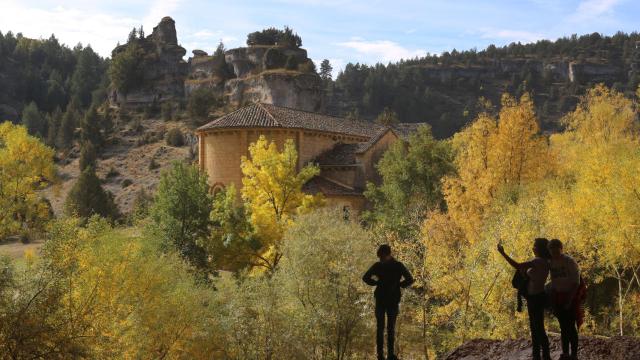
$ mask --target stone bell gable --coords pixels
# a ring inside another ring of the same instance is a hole
[[[398,130],[390,127],[368,122],[352,120],[262,103],[255,103],[229,113],[197,129],[199,140],[199,164],[202,170],[207,172],[212,190],[233,184],[237,188],[241,187],[242,173],[240,167],[241,156],[248,156],[248,146],[262,135],[282,147],[287,139],[293,139],[299,157],[297,164],[299,168],[309,163],[317,163],[321,171],[319,175],[309,181],[303,188],[307,193],[323,193],[330,203],[358,211],[364,208],[365,202],[363,192],[367,181],[378,181],[375,165],[389,145],[396,141],[409,132],[410,125]]]

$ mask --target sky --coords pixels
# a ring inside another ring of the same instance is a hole
[[[62,42],[70,46],[80,43],[89,45],[102,56],[108,56],[118,42],[124,43],[131,28],[142,25],[148,35],[163,16],[171,16],[176,22],[178,39],[190,57],[192,49],[201,49],[211,53],[222,39],[227,49],[245,45],[246,34],[268,27],[291,27],[301,36],[309,57],[318,63],[323,59],[329,59],[336,72],[350,62],[373,64],[379,62],[386,63],[429,53],[476,48],[480,50],[491,44],[506,45],[512,42],[533,42],[540,39],[554,39],[564,36],[597,32],[610,35],[620,30],[625,32],[640,31],[640,0],[407,0],[228,0],[224,1],[184,0],[167,0],[145,1],[135,0],[79,1],[0,0],[0,31],[22,32],[26,37],[47,38],[53,33]]]

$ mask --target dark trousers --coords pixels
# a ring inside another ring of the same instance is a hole
[[[564,354],[569,354],[569,347],[571,350],[571,356],[577,356],[578,350],[578,334],[575,315],[573,308],[567,309],[562,307],[555,310],[555,314],[558,319],[561,331],[561,338],[562,350]]]
[[[543,359],[550,359],[549,341],[546,332],[544,324],[544,316],[546,297],[544,293],[534,295],[529,295],[526,297],[527,301],[527,307],[529,319],[532,342],[533,355],[533,359],[541,359],[541,350]]]
[[[396,321],[399,311],[399,303],[394,301],[387,301],[376,299],[376,304],[375,311],[377,330],[376,337],[377,353],[378,359],[384,359],[384,351],[383,353],[385,322],[385,315],[386,313],[387,345],[387,355],[389,359],[394,358],[395,328]]]

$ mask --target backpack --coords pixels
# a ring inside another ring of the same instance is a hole
[[[522,297],[526,297],[529,279],[527,276],[518,270],[516,270],[513,276],[512,280],[512,284],[513,288],[517,289],[517,312],[522,312],[522,308],[523,304]]]

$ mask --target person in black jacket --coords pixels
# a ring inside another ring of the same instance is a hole
[[[394,360],[398,358],[394,355],[395,329],[395,325],[399,310],[399,304],[401,297],[401,288],[409,287],[414,281],[413,277],[403,264],[392,257],[390,246],[385,244],[380,246],[377,252],[380,261],[372,265],[363,277],[363,281],[370,286],[377,286],[374,292],[375,302],[375,313],[377,325],[377,335],[376,339],[378,360],[384,360],[383,346],[384,340],[385,314],[387,318],[387,359]]]

